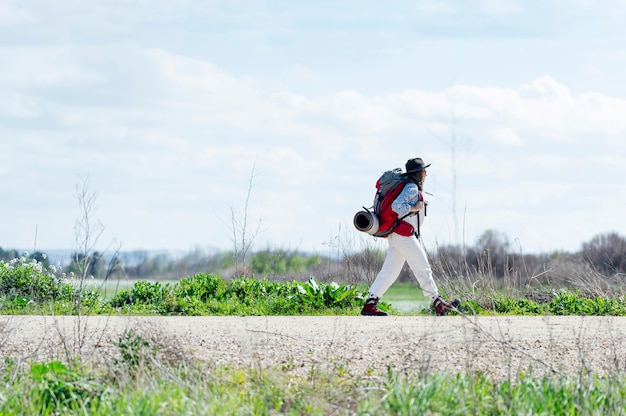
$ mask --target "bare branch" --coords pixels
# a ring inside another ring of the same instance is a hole
[[[246,262],[247,256],[255,240],[261,232],[261,218],[252,233],[249,229],[249,209],[256,171],[256,161],[255,159],[248,181],[248,187],[242,211],[238,212],[232,205],[230,208],[230,224],[231,238],[233,245],[235,260],[235,273],[240,273],[244,275],[247,273],[247,266]]]
[[[100,221],[94,220],[94,216],[97,210],[97,193],[90,191],[89,177],[87,176],[75,186],[75,196],[78,202],[79,208],[79,216],[75,224],[75,243],[76,249],[74,261],[79,268],[80,280],[80,285],[79,289],[83,290],[83,285],[88,276],[89,270],[89,265],[92,259],[92,254],[99,239],[104,231],[104,227]]]

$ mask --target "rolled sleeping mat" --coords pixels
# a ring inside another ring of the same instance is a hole
[[[353,221],[355,226],[357,230],[373,235],[378,231],[379,227],[379,220],[375,214],[368,210],[363,210],[357,212],[354,217]]]

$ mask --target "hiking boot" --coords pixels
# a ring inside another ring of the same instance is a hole
[[[372,316],[387,316],[388,314],[387,312],[383,311],[377,307],[378,302],[379,298],[370,297],[366,301],[361,311],[361,315]]]
[[[444,316],[450,311],[454,309],[459,306],[460,302],[458,299],[456,299],[450,303],[446,301],[439,296],[433,301],[433,307],[435,312],[437,316]]]

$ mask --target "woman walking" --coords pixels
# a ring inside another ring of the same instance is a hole
[[[405,184],[403,189],[392,203],[391,208],[401,220],[387,237],[389,247],[382,267],[369,290],[369,296],[362,309],[361,314],[372,316],[387,316],[386,312],[377,307],[379,300],[397,279],[406,260],[425,295],[431,299],[437,317],[444,315],[460,304],[458,300],[449,303],[440,296],[425,252],[418,239],[420,212],[425,209],[425,202],[423,196],[423,184],[426,178],[428,165],[420,158],[415,158],[407,161],[405,168]]]

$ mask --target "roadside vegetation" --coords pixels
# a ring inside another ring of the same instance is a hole
[[[46,268],[35,259],[20,258],[7,262],[0,262],[0,314],[106,314],[111,313],[145,315],[289,315],[356,314],[362,305],[364,295],[356,286],[317,282],[312,276],[305,282],[294,281],[284,282],[243,277],[227,281],[218,275],[200,274],[183,278],[173,283],[152,282],[144,280],[136,281],[132,287],[118,291],[108,300],[95,283],[78,286],[75,281],[65,275],[57,276],[53,266]]]
[[[54,266],[46,267],[35,259],[23,257],[0,263],[0,314],[106,314],[169,315],[357,315],[366,296],[367,284],[358,285],[320,282],[311,276],[305,281],[278,281],[265,278],[241,277],[227,280],[216,274],[198,274],[170,282],[138,280],[131,287],[119,289],[112,293],[102,288],[112,286],[93,280],[88,284],[77,285],[76,280],[64,274],[58,274]],[[444,279],[440,285],[445,291],[461,298],[459,313],[472,314],[559,315],[603,315],[626,316],[626,301],[617,282],[611,283],[600,275],[592,276],[598,283],[593,287],[569,281],[567,285],[553,286],[542,282],[517,286],[507,278],[496,279],[477,274],[465,279]],[[403,314],[384,301],[382,307],[397,314]],[[430,308],[423,308],[420,313],[431,314]],[[402,297],[402,293],[395,293],[395,297]],[[589,277],[595,272],[588,270]]]
[[[113,342],[115,354],[97,365],[61,344],[54,360],[32,361],[3,353],[0,365],[0,414],[114,414],[221,414],[244,415],[299,414],[328,415],[481,414],[624,414],[626,403],[626,375],[622,364],[606,374],[534,376],[530,367],[526,373],[514,372],[504,381],[460,369],[455,375],[426,370],[410,378],[389,367],[384,377],[375,371],[353,374],[348,367],[338,365],[332,370],[312,370],[305,375],[294,373],[295,363],[275,368],[256,366],[235,368],[194,361],[169,341],[129,331]],[[358,315],[367,287],[382,264],[383,253],[372,246],[358,251],[345,250],[327,258],[286,251],[248,253],[246,262],[228,262],[228,255],[213,259],[196,255],[196,262],[172,267],[166,281],[155,277],[139,279],[141,265],[127,266],[120,257],[108,258],[108,266],[103,266],[105,256],[95,252],[74,256],[81,261],[64,268],[49,264],[44,253],[20,254],[12,252],[0,262],[0,314],[75,315],[78,328],[87,328],[80,321],[93,314],[161,315]],[[489,231],[473,248],[441,247],[430,258],[439,285],[445,296],[462,298],[459,313],[482,315],[597,315],[626,316],[626,301],[623,282],[626,271],[626,245],[623,238],[613,234],[596,237],[575,254],[559,253],[543,256],[528,256],[512,252],[503,236]],[[399,288],[413,286],[411,273],[404,269],[392,296],[405,299]],[[7,334],[0,320],[0,348]],[[433,314],[428,307],[410,314]],[[382,306],[399,315],[390,302]],[[133,277],[133,285],[118,285]]]
[[[382,265],[384,253],[371,246],[356,252],[343,249],[331,257],[276,250],[264,250],[249,254],[247,263],[239,262],[240,271],[232,269],[235,261],[225,252],[217,258],[194,255],[186,259],[183,271],[193,272],[164,280],[148,274],[153,279],[139,279],[131,266],[126,266],[118,256],[105,261],[104,256],[96,252],[75,255],[72,262],[63,269],[49,263],[44,253],[25,254],[0,262],[0,314],[103,314],[198,315],[357,315],[369,285]],[[489,230],[470,248],[442,247],[430,257],[433,271],[441,291],[448,297],[461,299],[460,313],[471,314],[565,315],[626,315],[625,278],[626,274],[626,240],[615,234],[601,235],[584,244],[580,254],[554,253],[550,256],[524,255],[513,253],[504,235]],[[414,280],[409,269],[404,268],[394,288],[415,288]],[[391,290],[384,300],[408,298],[398,290]],[[396,314],[407,313],[393,308],[392,301],[381,306]],[[410,313],[433,313],[428,306]],[[0,250],[0,255],[17,253]],[[418,297],[413,289],[410,296]]]
[[[328,372],[312,372],[304,376],[295,376],[286,369],[237,369],[222,367],[201,366],[184,360],[173,361],[144,339],[129,332],[117,342],[118,354],[106,367],[98,369],[79,365],[68,365],[58,361],[33,363],[28,369],[7,361],[0,372],[0,414],[29,415],[73,414],[78,415],[180,415],[184,414],[205,415],[408,415],[432,414],[443,415],[461,414],[490,415],[532,414],[559,415],[620,415],[626,407],[623,376],[600,378],[583,375],[572,377],[537,378],[522,374],[511,380],[495,381],[481,375],[424,374],[411,378],[403,377],[389,368],[386,376],[355,375],[340,369]]]

